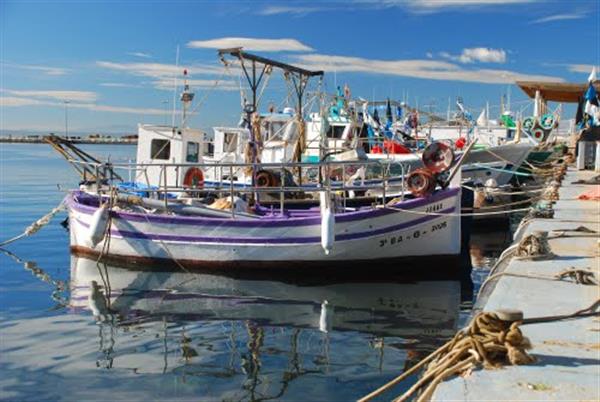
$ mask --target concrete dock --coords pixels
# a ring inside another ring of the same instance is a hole
[[[559,190],[559,199],[554,206],[554,219],[533,219],[516,234],[515,242],[535,231],[547,231],[550,245],[554,258],[542,261],[535,261],[508,257],[497,268],[496,273],[505,272],[488,284],[476,306],[480,311],[495,311],[501,309],[517,309],[523,312],[525,318],[570,314],[588,307],[600,298],[600,287],[597,283],[600,278],[599,238],[600,228],[600,202],[576,199],[583,193],[594,189],[596,185],[571,183],[580,180],[587,180],[598,174],[590,171],[577,171],[570,166]],[[456,377],[440,384],[433,395],[435,401],[501,401],[574,400],[579,401],[600,400],[600,320],[597,316],[545,323],[522,325],[521,330],[531,341],[533,348],[528,352],[538,360],[531,365],[511,366],[492,370],[476,369],[464,377]],[[550,280],[532,277],[551,277],[564,270],[573,267],[594,271],[596,285],[585,285],[566,280]],[[590,233],[570,231],[581,226],[596,232]],[[532,278],[511,276],[510,274],[525,275]]]

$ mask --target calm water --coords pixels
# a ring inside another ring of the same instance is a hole
[[[354,400],[399,374],[453,334],[467,313],[460,310],[462,284],[457,280],[401,281],[346,283],[329,279],[319,286],[282,281],[239,279],[203,274],[132,271],[69,256],[67,231],[59,224],[66,216],[62,213],[36,235],[9,245],[10,253],[0,254],[0,398],[8,400],[143,400],[154,399],[181,400]],[[60,202],[66,189],[75,185],[78,179],[71,167],[46,145],[2,144],[0,150],[0,241],[21,233],[24,228]],[[504,230],[494,234],[474,235],[471,253],[476,287],[508,240]],[[89,146],[90,153],[123,161],[134,156],[134,146]]]

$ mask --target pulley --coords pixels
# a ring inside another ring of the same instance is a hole
[[[422,155],[422,160],[425,167],[432,173],[441,173],[447,170],[452,166],[454,159],[454,153],[451,146],[443,142],[433,142],[425,149]]]
[[[433,193],[435,189],[436,185],[436,180],[434,174],[430,171],[426,169],[416,169],[407,176],[406,181],[407,186],[409,190],[414,196],[419,197],[427,196]]]

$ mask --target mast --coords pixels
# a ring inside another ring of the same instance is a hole
[[[180,101],[181,100],[183,104],[182,126],[185,126],[187,121],[187,115],[188,109],[194,97],[194,93],[190,91],[187,74],[188,75],[187,69],[183,70],[184,80],[184,89],[181,95]]]
[[[284,76],[292,82],[297,100],[296,108],[297,112],[300,134],[295,153],[295,158],[299,163],[305,147],[305,143],[303,111],[303,100],[306,88],[311,77],[323,77],[324,72],[307,70],[299,67],[245,52],[241,47],[233,48],[221,49],[217,50],[221,61],[226,64],[225,56],[228,55],[239,59],[244,74],[252,92],[252,103],[246,105],[245,110],[249,117],[256,112],[258,107],[257,101],[257,91],[265,74],[270,72],[274,67],[283,70]],[[252,143],[257,133],[253,132],[252,124],[250,125],[251,139]],[[299,183],[302,184],[301,173],[301,168],[298,168]],[[251,65],[247,66],[245,61],[249,61]],[[254,152],[254,159],[256,159],[256,152]]]

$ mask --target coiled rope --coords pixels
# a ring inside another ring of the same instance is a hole
[[[64,199],[59,204],[48,213],[28,226],[23,233],[0,243],[0,247],[3,247],[20,239],[34,234],[49,223],[52,218],[59,212],[64,209]]]
[[[358,400],[360,402],[366,402],[384,393],[418,371],[424,369],[420,379],[394,402],[403,402],[420,391],[416,401],[420,402],[429,401],[438,384],[451,376],[464,374],[475,368],[480,367],[487,369],[500,367],[504,365],[523,365],[532,363],[536,360],[526,352],[532,347],[529,339],[524,336],[519,327],[524,325],[558,321],[599,315],[600,298],[588,307],[569,314],[529,318],[524,320],[520,312],[507,314],[499,312],[483,312],[476,315],[468,326],[460,331],[449,341],[408,370],[383,386]]]

